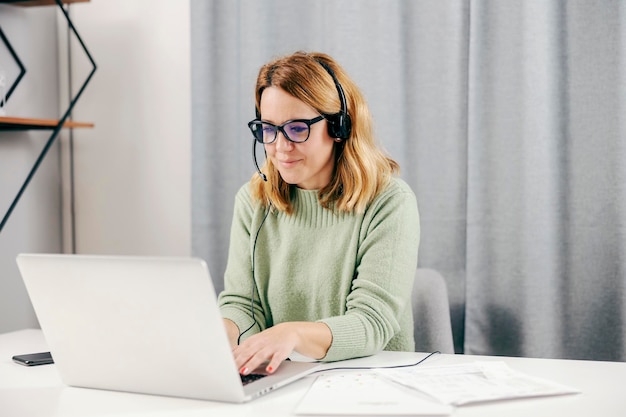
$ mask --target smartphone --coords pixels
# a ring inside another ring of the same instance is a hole
[[[41,353],[24,354],[16,355],[12,357],[13,361],[19,364],[26,366],[34,366],[41,365],[50,364],[54,363],[50,352],[39,352]]]

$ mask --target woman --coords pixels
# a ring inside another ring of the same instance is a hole
[[[410,297],[417,260],[420,229],[415,196],[406,183],[393,176],[400,167],[378,148],[373,137],[371,117],[362,94],[338,64],[326,54],[298,52],[263,65],[256,82],[256,119],[248,124],[256,141],[263,143],[267,157],[262,169],[236,195],[224,289],[218,299],[239,372],[246,376],[262,364],[270,374],[294,351],[317,360],[332,361],[370,355],[382,350],[414,350],[413,323]]]

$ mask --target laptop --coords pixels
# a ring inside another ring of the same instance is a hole
[[[188,258],[37,254],[21,254],[16,257],[18,266],[46,341],[63,383],[70,386],[239,403],[251,400],[314,372],[320,365],[313,362],[285,361],[274,374],[262,376],[245,385],[236,367],[216,300],[216,295],[206,263],[202,259]]]

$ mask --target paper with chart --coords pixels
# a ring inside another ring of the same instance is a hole
[[[451,414],[454,408],[441,404],[414,391],[395,384],[373,371],[348,371],[346,372],[326,372],[317,376],[310,388],[296,408],[295,413],[301,415],[353,415],[419,416],[423,415],[434,416],[445,416]]]
[[[530,397],[561,395],[579,393],[577,389],[539,378],[533,377],[514,370],[507,366],[504,362],[478,361],[466,364],[380,370],[382,375],[399,384],[415,389],[432,397],[443,403],[456,406],[471,403]]]

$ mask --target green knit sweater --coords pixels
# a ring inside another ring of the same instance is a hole
[[[244,185],[236,196],[224,290],[218,298],[223,317],[230,319],[243,331],[252,324],[250,299],[255,281],[254,312],[255,325],[241,337],[247,337],[275,324],[291,321],[317,321],[327,323],[332,333],[332,342],[324,361],[332,361],[371,355],[381,350],[414,351],[412,310],[410,300],[417,260],[420,232],[419,217],[415,195],[404,181],[395,177],[362,214],[337,213],[319,206],[316,191],[296,189],[292,216],[275,210],[268,212],[251,198],[248,184]]]

